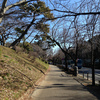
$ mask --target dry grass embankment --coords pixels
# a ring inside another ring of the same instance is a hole
[[[22,53],[17,53],[13,50],[9,48],[1,46],[0,47],[0,100],[16,100],[31,87],[32,87],[37,80],[45,73],[48,68],[48,64],[46,64],[40,60],[36,58],[33,62],[32,58],[28,58],[28,54]]]

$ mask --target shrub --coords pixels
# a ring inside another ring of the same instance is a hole
[[[35,58],[39,57],[38,56],[37,52],[30,51],[28,56],[29,58],[32,57],[32,62],[36,61],[35,60]]]
[[[30,51],[29,54],[28,58],[29,57],[38,57],[38,56],[37,52]]]
[[[18,52],[23,52],[23,48],[19,47],[20,46],[15,46],[15,50],[18,54]]]

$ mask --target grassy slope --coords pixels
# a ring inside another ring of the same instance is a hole
[[[28,55],[24,53],[17,53],[13,50],[9,48],[1,46],[0,47],[0,100],[14,100],[18,99],[21,95],[22,94],[30,87],[32,87],[35,82],[40,78],[43,73],[45,73],[48,67],[49,66],[40,60],[38,59],[35,59],[35,61],[32,60],[32,58],[28,58]]]

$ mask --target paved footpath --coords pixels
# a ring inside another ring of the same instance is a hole
[[[41,83],[35,90],[32,94],[31,96],[31,100],[100,100],[98,99],[93,95],[83,86],[78,82],[74,79],[76,78],[72,76],[67,74],[59,69],[59,68],[53,65],[50,65],[51,69],[51,71],[47,74],[45,78]]]

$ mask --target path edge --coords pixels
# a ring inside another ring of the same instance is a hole
[[[50,70],[51,70],[50,65],[49,66],[49,67],[45,73],[46,74],[44,74],[34,83],[32,87],[31,87],[18,99],[16,100],[29,100],[31,95],[34,91],[37,86],[45,79],[45,77]]]

